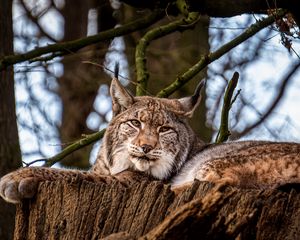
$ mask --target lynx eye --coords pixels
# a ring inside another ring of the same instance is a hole
[[[164,133],[162,132],[166,132],[172,129],[172,128],[167,126],[163,126],[159,128],[159,132]]]
[[[137,120],[130,120],[130,122],[133,126],[138,127],[142,126],[141,125],[141,123]]]

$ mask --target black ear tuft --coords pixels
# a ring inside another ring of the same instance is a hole
[[[117,78],[119,70],[119,65],[120,64],[116,63],[115,68],[115,76],[112,80],[110,88],[110,93],[112,100],[112,104],[113,116],[117,116],[120,113],[124,111],[131,106],[134,102],[134,97],[125,89]]]
[[[118,79],[119,73],[119,62],[116,62],[114,70],[114,77]]]

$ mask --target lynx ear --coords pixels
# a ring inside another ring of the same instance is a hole
[[[185,112],[184,114],[185,116],[190,118],[192,117],[195,110],[199,104],[201,99],[201,95],[200,95],[202,87],[205,85],[205,81],[203,79],[198,85],[193,95],[192,96],[179,99],[178,100],[183,108],[184,112]]]
[[[134,99],[131,95],[121,84],[117,78],[118,77],[114,77],[112,80],[110,88],[110,93],[112,100],[112,104],[113,116],[117,116],[120,113],[124,111],[134,103]]]

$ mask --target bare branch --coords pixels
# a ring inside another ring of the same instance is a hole
[[[277,10],[276,15],[272,15],[260,20],[253,24],[241,34],[226,44],[225,44],[214,52],[213,52],[201,57],[199,61],[193,66],[180,76],[176,78],[174,82],[164,89],[160,91],[157,95],[159,97],[167,97],[173,93],[189,81],[198,73],[203,69],[210,63],[218,59],[231,50],[254,35],[261,30],[270,25],[278,18],[282,17],[286,14],[286,10]]]
[[[291,78],[300,66],[300,62],[299,62],[294,66],[293,66],[286,76],[282,82],[281,87],[280,85],[278,94],[272,104],[269,108],[262,116],[259,120],[250,126],[245,129],[241,132],[235,135],[234,138],[238,138],[247,134],[252,130],[257,127],[265,121],[270,115],[273,111],[278,105],[278,104],[281,100],[284,94],[289,82]]]
[[[57,40],[51,36],[46,32],[44,30],[41,26],[38,21],[39,19],[39,17],[37,17],[33,16],[31,11],[26,5],[24,1],[25,0],[21,0],[20,3],[24,9],[26,13],[26,15],[37,27],[41,33],[43,35],[50,39],[51,41],[56,42],[57,42]],[[51,5],[46,10],[44,11],[48,11],[49,10]]]

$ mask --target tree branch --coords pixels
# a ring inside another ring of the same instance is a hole
[[[233,93],[236,87],[238,82],[239,74],[238,72],[235,72],[231,80],[229,81],[228,86],[225,92],[224,96],[224,100],[222,108],[221,119],[221,121],[219,131],[216,138],[216,143],[221,143],[226,141],[231,134],[229,130],[228,124],[229,112],[231,108],[233,102],[235,101],[236,97],[232,100]]]
[[[207,15],[211,17],[231,17],[247,13],[249,14],[258,13],[258,14],[267,13],[271,9],[283,8],[289,10],[292,14],[299,27],[300,21],[300,0],[279,0],[273,1],[265,0],[267,1],[257,0],[238,0],[240,1],[232,0],[186,0],[187,5],[188,7],[187,11],[192,12],[198,12],[203,15]],[[158,6],[166,8],[179,0],[164,0],[166,1],[156,0],[139,1],[137,0],[120,0],[134,7],[152,9]]]
[[[42,165],[45,167],[49,167],[60,161],[65,157],[75,151],[101,139],[102,138],[104,134],[106,129],[104,129],[100,131],[86,136],[82,139],[81,139],[70,145],[61,151],[61,152],[54,156],[45,160],[45,163]]]
[[[117,28],[108,30],[95,35],[71,41],[54,44],[43,47],[37,48],[33,50],[23,54],[5,56],[0,59],[0,71],[11,65],[29,60],[34,61],[34,59],[43,55],[51,53],[53,57],[62,56],[75,52],[89,45],[94,44],[101,41],[128,34],[137,30],[145,28],[151,25],[161,18],[163,17],[164,11],[162,10],[156,10],[150,15],[129,23]],[[51,59],[49,57],[47,60]]]
[[[159,26],[149,31],[140,39],[138,44],[136,48],[135,56],[136,64],[137,82],[136,95],[139,96],[146,94],[147,85],[149,77],[149,74],[146,67],[147,62],[146,59],[146,50],[151,41],[160,38],[169,34],[176,31],[180,31],[191,28],[198,21],[199,17],[199,13],[189,13],[188,16],[181,19],[167,24],[163,26]]]
[[[203,14],[209,15],[211,17],[230,17],[247,13],[251,14],[256,13],[267,13],[268,10],[273,9],[282,8],[287,9],[293,13],[298,20],[299,15],[300,1],[296,0],[281,0],[271,1],[265,0],[267,1],[255,0],[238,0],[240,1],[232,0],[201,0],[203,1],[195,0],[186,0],[189,7],[188,11],[197,11]]]
[[[277,19],[282,17],[286,14],[285,10],[279,9],[281,10],[276,11],[276,14],[267,17],[260,20],[253,24],[241,34],[226,44],[222,46],[214,52],[213,52],[201,57],[199,61],[187,71],[180,76],[176,78],[176,80],[171,84],[157,94],[158,97],[167,97],[169,96],[185,84],[192,78],[209,64],[214,61],[218,59],[235,47],[237,46],[251,37],[261,30],[270,25]]]

